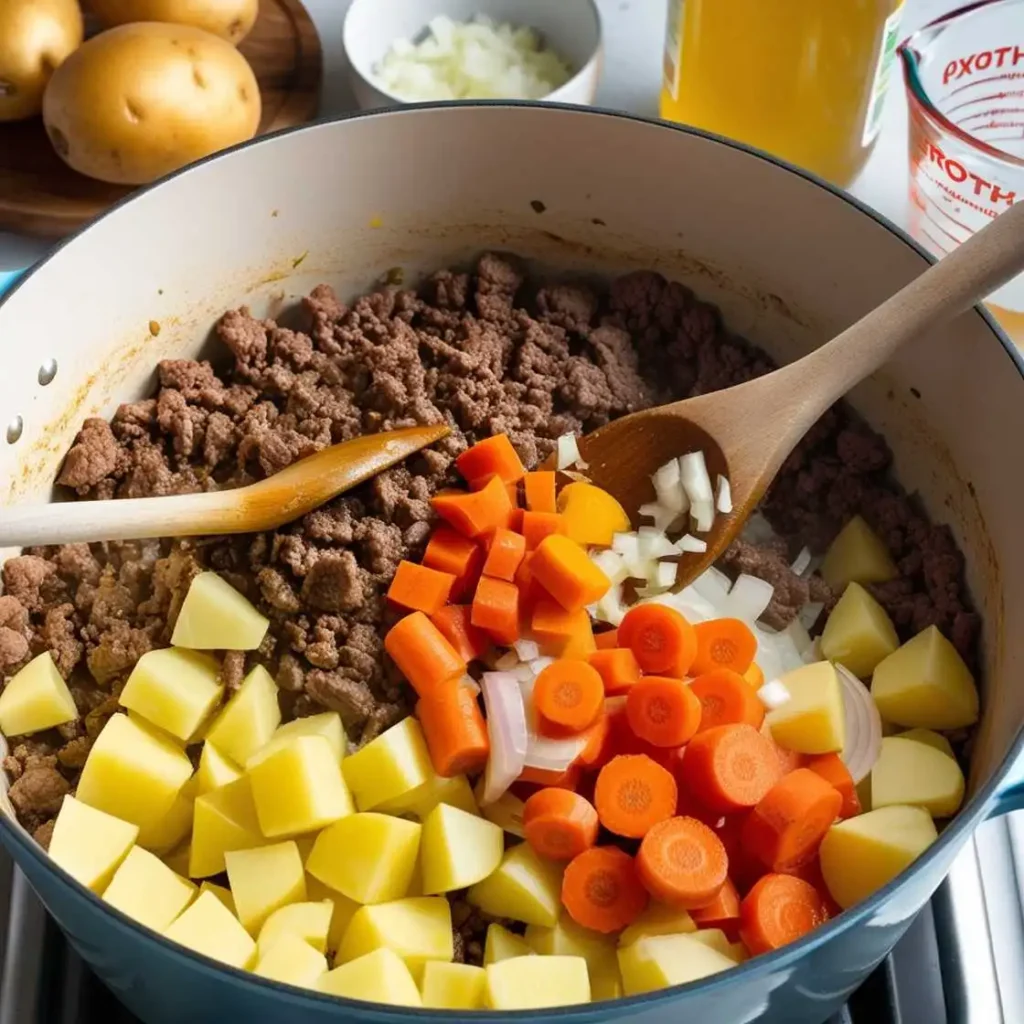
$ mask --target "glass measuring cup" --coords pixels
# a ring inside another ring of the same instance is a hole
[[[1024,0],[981,0],[932,22],[907,39],[899,49],[908,96],[910,175],[910,229],[914,237],[937,256],[945,254],[1015,202],[1024,202]],[[1024,275],[1019,276],[989,297],[988,306],[1015,343],[1024,347]]]

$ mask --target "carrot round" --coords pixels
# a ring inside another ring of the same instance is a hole
[[[510,645],[519,639],[519,591],[515,584],[483,575],[478,583],[471,607],[471,624],[484,631],[498,644]]]
[[[689,743],[680,770],[685,785],[699,800],[713,810],[728,814],[752,807],[773,787],[781,774],[774,748],[759,731],[746,724],[719,726],[696,734]]]
[[[727,877],[720,890],[710,903],[700,908],[691,908],[691,918],[701,928],[721,928],[727,931],[732,931],[740,916],[740,899],[735,884]]]
[[[440,631],[422,611],[416,611],[406,616],[393,626],[385,636],[384,647],[418,695],[424,697],[444,689],[446,684],[465,673],[466,662]]]
[[[492,534],[488,547],[486,559],[482,571],[484,575],[512,582],[526,552],[526,543],[523,537],[509,529],[499,528]]]
[[[471,623],[471,608],[467,605],[447,605],[429,617],[432,622],[466,662],[479,658],[485,653],[490,645],[490,641],[486,634]]]
[[[691,674],[698,675],[721,669],[729,669],[739,674],[745,673],[752,663],[757,651],[757,641],[752,631],[743,621],[733,618],[720,618],[697,624],[694,628],[697,642],[696,654],[690,669]]]
[[[394,603],[414,611],[419,610],[431,616],[448,602],[456,577],[452,574],[405,560],[400,561],[387,593],[387,598]]]
[[[709,827],[696,819],[687,817],[672,817],[651,827],[642,840],[637,856],[637,868],[643,885],[655,899],[667,905],[683,909],[706,906],[716,897],[727,879],[728,860],[724,845]]]
[[[671,773],[647,755],[617,755],[600,770],[595,788],[595,805],[602,825],[615,834],[630,838],[643,838],[654,825],[671,817],[675,812],[677,797],[677,785]]]
[[[619,644],[632,650],[642,670],[646,673],[684,678],[690,669],[697,649],[694,627],[675,609],[659,604],[645,604],[632,607],[626,614],[618,628]]]
[[[490,749],[487,729],[475,695],[469,688],[453,681],[443,690],[419,700],[416,706],[416,714],[420,722],[435,772],[442,777],[449,778],[462,774],[476,774],[485,768]]]
[[[528,511],[543,513],[556,513],[556,472],[542,470],[525,473],[524,482],[525,504]]]
[[[814,857],[823,838],[838,816],[843,801],[838,791],[818,775],[806,768],[801,768],[781,778],[755,806],[744,824],[742,836],[744,847],[773,872],[783,872],[800,867]]]
[[[561,899],[566,911],[577,924],[601,933],[615,932],[630,925],[646,908],[649,896],[640,881],[634,859],[614,846],[591,848],[579,854],[567,866],[563,876]]]
[[[584,660],[565,658],[548,665],[536,678],[533,693],[535,711],[546,721],[574,732],[580,732],[592,724],[603,710],[604,688],[600,674]]]
[[[740,937],[752,954],[756,955],[769,952],[797,940],[827,920],[821,896],[814,887],[802,879],[782,874],[769,874],[760,879],[742,901],[740,911]]]
[[[427,567],[451,574],[456,578],[451,590],[450,600],[458,600],[471,590],[479,576],[484,559],[484,551],[478,544],[442,523],[435,528],[429,540],[422,559],[422,564]]]
[[[595,844],[599,826],[597,812],[588,800],[577,794],[563,788],[546,788],[534,793],[525,803],[523,813],[523,826],[525,839],[540,857],[567,862]]]
[[[456,458],[456,468],[472,486],[474,482],[484,478],[495,476],[505,483],[514,483],[525,475],[525,468],[506,434],[499,434],[482,440],[469,448]]]
[[[611,732],[609,716],[603,707],[596,720],[586,731],[587,743],[578,758],[579,764],[588,767],[603,765],[610,757],[611,744],[610,742]]]
[[[726,724],[747,724],[759,729],[765,717],[765,707],[755,692],[741,675],[729,669],[717,669],[700,675],[692,681],[690,688],[701,704],[700,731]]]
[[[606,574],[591,561],[583,547],[566,536],[559,534],[551,534],[542,541],[536,549],[531,565],[533,577],[568,611],[580,610],[600,599],[608,590],[611,584]]]
[[[604,648],[600,648],[588,656],[588,661],[600,674],[604,683],[605,695],[610,696],[625,694],[641,678],[641,670],[632,651],[628,648]],[[595,644],[599,638],[595,636]]]
[[[861,814],[861,806],[854,781],[843,761],[837,753],[829,753],[809,758],[806,763],[806,768],[818,775],[836,789],[843,798],[838,817],[845,819]]]
[[[657,747],[677,747],[688,742],[697,731],[701,721],[701,702],[686,683],[674,678],[649,675],[643,677],[630,687],[626,699],[626,713],[630,727],[638,737]]]

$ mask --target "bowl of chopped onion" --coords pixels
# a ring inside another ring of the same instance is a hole
[[[347,14],[343,34],[351,83],[360,108],[371,109],[424,101],[505,99],[510,100],[542,100],[585,105],[592,103],[601,72],[602,48],[600,15],[592,0],[387,0],[354,0]]]

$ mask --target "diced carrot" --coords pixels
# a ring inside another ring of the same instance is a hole
[[[506,434],[498,434],[480,441],[459,455],[456,460],[456,467],[465,479],[470,482],[484,477],[495,476],[506,482],[517,482],[525,473],[525,468]]]
[[[588,657],[588,661],[600,674],[603,680],[606,696],[625,695],[641,676],[640,668],[632,651],[628,648],[607,648],[597,650]],[[595,636],[595,644],[599,637]]]
[[[724,816],[709,824],[722,841],[728,854],[730,877],[741,895],[746,894],[758,880],[769,871],[759,860],[748,853],[742,843],[742,835],[743,827],[749,812],[738,814]]]
[[[621,755],[615,757],[600,770],[595,789],[595,805],[602,825],[613,833],[630,838],[641,838],[657,823],[668,819],[674,814],[677,800],[677,785],[671,773],[646,755]]]
[[[444,524],[439,524],[434,530],[429,540],[422,559],[422,565],[453,575],[455,579],[450,600],[458,600],[475,585],[484,561],[484,551],[478,544]]]
[[[652,826],[642,840],[636,859],[638,873],[645,888],[658,901],[669,906],[687,910],[708,905],[718,894],[727,880],[728,860],[724,846],[711,829],[697,819],[686,817],[673,817]]]
[[[541,470],[526,473],[524,479],[525,503],[527,509],[532,512],[543,513],[556,513],[556,472]]]
[[[676,610],[665,605],[645,604],[635,606],[628,611],[618,628],[620,646],[631,648],[643,672],[685,679],[696,654],[696,637],[693,626]]]
[[[719,725],[744,723],[760,729],[765,717],[764,705],[743,677],[730,669],[716,669],[698,676],[690,685],[691,691],[699,700],[702,708],[699,732]]]
[[[720,928],[729,932],[735,927],[740,915],[740,898],[734,883],[728,877],[722,887],[712,901],[703,907],[691,909],[691,917],[700,928]]]
[[[546,787],[554,787],[575,790],[580,774],[580,769],[578,765],[571,765],[566,771],[561,772],[529,767],[524,768],[518,777],[516,782]]]
[[[595,844],[599,827],[597,812],[586,799],[568,790],[559,788],[546,788],[532,795],[525,803],[523,811],[523,829],[525,839],[540,857],[567,862]]]
[[[650,675],[643,677],[629,689],[626,699],[626,713],[631,728],[638,737],[657,747],[677,747],[688,742],[698,729],[701,719],[701,704],[689,686],[679,679]]]
[[[845,819],[861,814],[861,808],[854,781],[842,759],[837,753],[829,753],[809,758],[806,764],[806,768],[818,775],[831,785],[841,794],[842,801],[838,817]]]
[[[721,618],[699,623],[694,627],[697,643],[697,652],[690,668],[691,675],[701,675],[719,669],[730,669],[739,674],[744,673],[751,665],[757,650],[757,641],[752,631],[743,621],[733,618]]]
[[[767,721],[762,724],[760,732],[769,740],[779,764],[780,770],[783,775],[805,766],[808,757],[801,753],[788,750],[780,746],[774,739]]]
[[[571,861],[564,872],[561,895],[562,902],[570,917],[580,926],[602,933],[612,933],[627,927],[643,912],[648,902],[648,895],[640,881],[634,860],[627,853],[613,846],[595,847],[581,853]]]
[[[604,690],[600,674],[584,660],[564,658],[554,662],[543,669],[536,679],[533,691],[533,700],[537,714],[546,721],[578,733],[589,727],[603,710]]]
[[[490,645],[489,637],[481,630],[471,624],[471,608],[467,605],[447,605],[431,616],[431,620],[463,659],[468,662],[481,657]]]
[[[471,624],[483,630],[496,642],[505,645],[510,645],[519,639],[519,592],[515,585],[505,581],[483,576],[478,583],[471,608]]]
[[[550,596],[541,596],[536,600],[530,622],[530,630],[537,640],[557,657],[588,657],[595,649],[590,619],[585,609],[569,612]]]
[[[583,616],[576,621],[576,628],[569,636],[552,643],[552,655],[561,658],[579,658],[585,660],[596,650],[593,638],[592,626],[589,618],[584,611]]]
[[[754,727],[744,724],[719,726],[696,734],[688,744],[681,768],[686,787],[711,809],[728,814],[752,807],[760,801],[779,779],[780,773],[775,753],[768,741]]]
[[[604,759],[606,763],[611,757],[625,754],[634,755],[642,754],[661,764],[667,752],[665,748],[658,748],[636,736],[629,724],[624,697],[606,699],[606,711],[609,721],[609,730],[608,749],[611,755]]]
[[[533,551],[550,535],[562,535],[566,534],[564,519],[560,514],[553,512],[525,511],[522,516],[521,531],[525,539],[527,549]]]
[[[745,680],[756,690],[763,685],[765,680],[763,672],[756,662],[752,662],[748,669],[743,674]]]
[[[384,648],[420,697],[428,696],[444,689],[446,684],[466,673],[466,662],[440,631],[423,612],[417,611],[404,617],[389,630],[384,639]]]
[[[525,554],[526,546],[524,538],[508,529],[499,528],[491,535],[483,568],[484,575],[512,582]]]
[[[618,638],[618,630],[615,628],[609,630],[605,630],[599,633],[595,633],[595,642],[598,650],[612,649],[620,646]]]
[[[683,816],[695,818],[712,828],[723,818],[722,814],[701,802],[698,796],[692,793],[683,778],[682,765],[685,759],[685,748],[681,748],[673,763],[674,770],[673,774],[677,781],[678,789],[676,816]]]
[[[513,507],[503,482],[495,476],[480,491],[458,494],[435,495],[430,501],[436,513],[456,530],[469,538],[481,537],[501,527],[508,527],[512,517]]]
[[[431,616],[445,605],[449,599],[456,577],[451,574],[408,561],[400,561],[387,594],[389,600],[410,610],[423,612]]]
[[[515,507],[512,511],[509,522],[509,527],[514,533],[523,534],[523,522],[524,510]]]
[[[610,546],[615,533],[631,529],[629,518],[622,506],[610,493],[588,482],[576,481],[562,488],[557,497],[557,509],[565,516],[568,535],[582,545]]]
[[[835,901],[831,895],[824,880],[820,865],[820,860],[817,856],[800,867],[784,873],[801,879],[813,886],[820,896],[827,919],[832,919],[842,913],[842,909]]]
[[[821,841],[838,816],[843,799],[834,787],[809,769],[801,768],[783,777],[759,800],[744,824],[743,843],[746,849],[772,871],[778,872],[799,867],[814,857]]]
[[[448,778],[463,774],[477,774],[486,766],[490,748],[487,730],[476,696],[469,688],[455,681],[442,691],[420,699],[416,706],[416,714],[420,722],[434,769],[438,775]]]
[[[610,737],[611,733],[609,717],[603,708],[595,721],[586,731],[587,744],[579,755],[578,763],[587,767],[603,764],[608,758],[604,757],[610,748]]]
[[[825,922],[826,915],[820,894],[808,883],[798,878],[781,874],[769,874],[757,882],[742,902],[740,913],[740,933],[742,940],[752,954],[756,955],[769,952],[795,941]]]
[[[536,549],[531,568],[534,577],[566,610],[573,611],[582,609],[600,599],[610,587],[610,580],[589,558],[586,552],[580,545],[563,535],[554,534],[547,537]]]

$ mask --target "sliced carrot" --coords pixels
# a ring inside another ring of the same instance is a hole
[[[632,650],[642,670],[647,673],[685,678],[696,654],[696,635],[693,627],[676,609],[656,604],[636,605],[628,611],[618,628],[620,645]]]
[[[634,859],[623,851],[613,846],[591,847],[577,856],[568,865],[563,876],[561,899],[570,917],[579,925],[601,933],[611,933],[627,927],[643,912],[648,902],[648,895],[640,881]]]
[[[821,898],[824,911],[827,919],[831,919],[842,913],[842,909],[835,901],[831,895],[824,880],[820,865],[820,859],[816,857],[799,868],[785,873],[803,880],[811,885],[818,893]]]
[[[456,577],[451,574],[408,561],[400,561],[387,594],[387,598],[394,603],[413,611],[421,611],[429,615],[434,614],[448,602]]]
[[[742,940],[752,954],[756,955],[769,952],[795,941],[825,922],[826,915],[820,894],[807,882],[791,876],[779,874],[769,874],[760,879],[742,901],[740,912],[740,933]]]
[[[503,483],[499,478],[495,477],[480,490],[468,493],[437,494],[430,501],[436,513],[456,530],[468,538],[476,538],[490,533],[496,529],[509,526],[513,511],[513,506]]]
[[[753,727],[745,724],[719,726],[696,734],[688,744],[681,768],[682,777],[688,789],[703,803],[713,810],[728,814],[752,807],[774,786],[780,776],[778,761],[770,742]]]
[[[761,728],[761,732],[769,741],[774,751],[782,774],[784,775],[806,765],[808,757],[801,753],[785,749],[776,742],[766,721]]]
[[[490,645],[490,639],[483,631],[472,625],[471,618],[471,608],[467,605],[446,605],[431,616],[431,621],[440,631],[463,659],[468,662],[481,657]]]
[[[586,799],[568,790],[559,788],[546,788],[532,795],[525,803],[523,811],[523,827],[525,839],[539,856],[558,861],[569,861],[596,843],[599,826],[597,812]]]
[[[600,674],[604,682],[605,694],[611,696],[626,694],[629,690],[641,677],[641,670],[632,651],[628,648],[608,648],[597,650],[588,657],[588,661]]]
[[[517,779],[519,783],[548,787],[564,788],[575,791],[581,772],[579,765],[572,765],[563,772],[528,767],[523,769]]]
[[[849,771],[839,755],[834,752],[809,758],[806,764],[806,768],[818,775],[831,785],[840,793],[843,801],[838,816],[843,819],[853,817],[861,813],[861,806],[854,781]]]
[[[564,519],[560,514],[553,512],[525,511],[522,516],[521,531],[525,539],[527,550],[534,550],[549,536],[558,534],[565,535],[566,531]]]
[[[588,767],[603,764],[611,756],[605,757],[610,749],[610,737],[611,733],[609,717],[603,707],[596,720],[586,731],[587,743],[577,760],[579,764]]]
[[[439,524],[432,533],[422,559],[423,565],[455,576],[455,582],[451,591],[450,600],[457,601],[475,586],[483,564],[485,554],[482,548],[476,543],[445,524]]]
[[[695,818],[672,817],[652,826],[643,838],[637,856],[637,868],[643,885],[655,899],[667,905],[683,909],[705,906],[714,900],[727,880],[728,858],[723,844],[710,828]]]
[[[761,877],[768,873],[768,869],[756,858],[748,853],[742,843],[742,835],[743,827],[749,812],[723,816],[710,825],[723,843],[728,854],[730,877],[740,894],[746,894]]]
[[[690,685],[691,691],[700,700],[701,708],[700,731],[726,724],[747,724],[759,729],[765,718],[764,705],[750,686],[741,675],[729,669],[716,669],[698,676]]]
[[[730,932],[740,917],[740,898],[734,883],[727,877],[722,887],[711,902],[701,908],[691,908],[691,917],[700,928],[720,928]]]
[[[660,765],[666,752],[665,748],[657,748],[636,736],[629,724],[626,709],[625,696],[606,700],[606,711],[609,721],[609,739],[608,746],[611,756],[644,754]],[[604,760],[610,760],[610,756]]]
[[[498,434],[480,441],[456,457],[456,468],[471,485],[473,481],[494,475],[504,482],[517,482],[525,473],[525,468],[506,434]]]
[[[509,529],[518,534],[522,534],[523,530],[523,522],[524,510],[518,508],[514,508],[510,517],[509,524]]]
[[[420,699],[417,703],[416,710],[435,772],[442,777],[449,778],[463,774],[477,774],[486,766],[490,748],[487,729],[475,694],[467,687],[453,680],[445,690]]]
[[[823,838],[838,816],[843,801],[838,791],[821,777],[808,769],[801,768],[783,777],[767,792],[752,810],[744,825],[742,837],[744,847],[774,873],[800,867],[814,857]]]
[[[496,642],[505,645],[510,645],[519,639],[519,591],[515,584],[483,575],[478,583],[471,608],[471,624],[483,630]]]
[[[691,674],[699,675],[719,669],[729,669],[742,675],[751,665],[757,650],[757,641],[752,631],[743,621],[733,618],[720,618],[697,624],[694,628],[697,641],[697,652],[690,669]]]
[[[556,513],[556,472],[541,470],[526,473],[524,479],[525,505],[529,511],[539,513]]]
[[[700,801],[699,797],[691,792],[683,779],[682,765],[685,758],[685,748],[681,748],[673,763],[664,765],[670,770],[674,767],[673,773],[677,780],[678,792],[676,816],[683,816],[695,818],[714,829],[723,817],[721,813],[709,807]]]
[[[536,551],[530,566],[534,577],[568,612],[582,609],[600,599],[610,587],[610,580],[589,558],[585,550],[578,544],[565,536],[554,534],[544,539]]]
[[[536,712],[543,719],[555,725],[579,732],[589,727],[603,710],[604,690],[600,674],[583,659],[564,658],[554,662],[543,669],[536,679],[533,691],[533,699]]]
[[[417,611],[402,618],[385,635],[384,648],[420,697],[428,696],[443,690],[446,684],[466,672],[466,662],[440,631],[423,612]]]
[[[755,690],[760,688],[764,683],[765,680],[763,672],[756,662],[752,662],[748,669],[743,673],[743,677]]]
[[[650,675],[643,677],[628,690],[626,701],[626,713],[631,728],[637,736],[657,747],[677,747],[688,742],[696,733],[701,721],[701,703],[688,685],[679,679]]]
[[[620,646],[618,636],[618,630],[615,628],[595,634],[595,642],[598,650],[612,649]]]
[[[512,582],[525,554],[526,548],[524,537],[508,529],[498,528],[492,535],[489,542],[486,559],[482,570],[484,575]]]
[[[630,838],[641,838],[658,822],[666,820],[674,814],[677,800],[677,785],[671,773],[652,759],[643,754],[616,756],[600,770],[595,789],[595,805],[602,825],[613,833]]]

